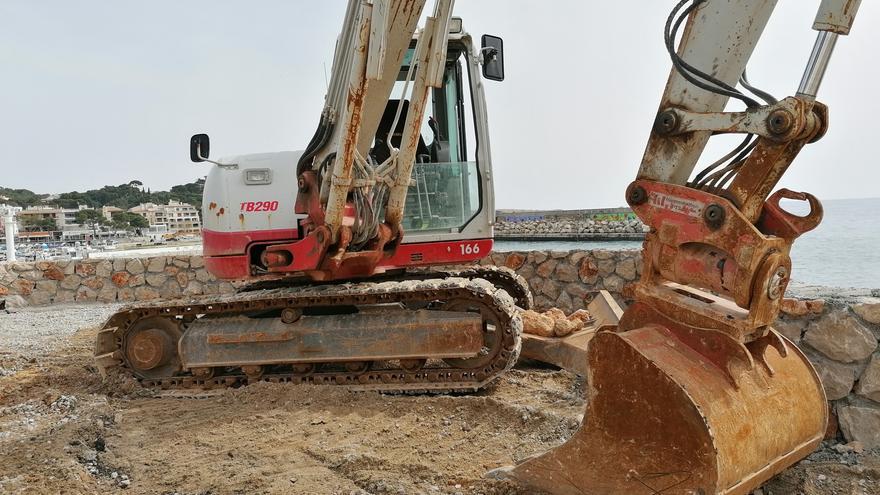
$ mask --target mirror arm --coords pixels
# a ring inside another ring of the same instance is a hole
[[[211,160],[202,156],[201,155],[200,150],[198,155],[201,160],[218,166],[222,168],[234,169],[238,169],[238,164],[236,163],[226,164]]]

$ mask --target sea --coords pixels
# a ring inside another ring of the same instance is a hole
[[[796,240],[792,252],[792,280],[795,285],[866,289],[880,289],[880,198],[864,199],[823,200],[824,219],[817,228]],[[641,241],[510,241],[496,240],[494,249],[498,251],[622,249],[641,249]],[[783,203],[783,207],[795,214],[805,215],[810,208],[801,202]]]

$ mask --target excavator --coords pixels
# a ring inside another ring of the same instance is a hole
[[[129,373],[148,386],[167,388],[229,386],[260,380],[348,386],[357,389],[400,393],[474,391],[486,385],[518,361],[523,323],[516,308],[532,305],[527,283],[510,270],[488,267],[443,270],[437,267],[467,264],[488,255],[492,249],[493,187],[484,80],[504,80],[502,39],[484,35],[478,48],[452,12],[453,0],[437,0],[421,29],[418,25],[426,0],[350,0],[337,42],[325,104],[314,136],[303,151],[244,155],[211,161],[208,135],[196,134],[190,141],[191,160],[214,164],[206,179],[203,200],[203,252],[206,269],[219,279],[246,281],[236,294],[131,305],[111,316],[98,335],[95,355],[100,370]]]
[[[819,33],[796,96],[778,100],[749,83],[745,68],[775,6],[776,0],[680,0],[668,17],[663,34],[673,65],[636,180],[626,189],[627,204],[651,228],[643,245],[643,270],[625,312],[607,301],[603,324],[561,341],[524,339],[519,309],[532,306],[528,287],[512,271],[486,267],[447,269],[485,257],[492,248],[492,175],[483,81],[505,78],[502,39],[483,35],[479,49],[452,15],[452,0],[438,0],[422,28],[417,28],[424,0],[351,0],[337,44],[327,95],[316,133],[303,151],[246,155],[211,161],[207,135],[193,135],[189,148],[192,161],[213,163],[204,190],[204,258],[207,269],[218,278],[247,281],[235,294],[133,304],[112,315],[98,333],[94,358],[102,373],[129,373],[147,386],[166,388],[232,386],[260,380],[331,385],[399,393],[471,391],[485,386],[514,364],[523,348],[586,373],[588,405],[583,424],[567,442],[547,452],[491,474],[518,482],[528,491],[558,494],[746,494],[815,449],[827,429],[828,409],[820,379],[801,350],[772,328],[791,274],[790,248],[797,237],[815,228],[822,219],[822,204],[810,194],[774,188],[803,146],[824,136],[829,111],[815,99],[837,38],[850,32],[859,0],[822,0],[814,25]],[[696,168],[709,139],[716,134],[743,134],[742,144],[720,159]],[[799,217],[784,209],[781,200],[805,201],[811,213]],[[745,111],[724,111],[731,97],[745,104]]]

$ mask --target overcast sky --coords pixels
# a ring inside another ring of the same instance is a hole
[[[206,174],[208,165],[188,161],[188,138],[197,131],[211,134],[213,156],[304,148],[314,131],[323,101],[325,79],[346,1],[69,1],[2,0],[0,12],[0,185],[46,192],[81,190],[138,179],[153,189],[165,189]],[[636,173],[670,65],[663,47],[662,28],[674,0],[607,1],[561,0],[457,0],[456,13],[476,39],[485,32],[505,38],[506,82],[486,82],[498,208],[581,208],[623,205],[623,190]],[[875,90],[880,78],[876,49],[880,46],[880,5],[864,1],[851,36],[840,41],[819,97],[831,108],[831,128],[825,139],[804,149],[781,185],[811,192],[824,199],[879,196],[880,168],[876,155],[880,109]],[[795,91],[816,33],[810,29],[819,0],[781,0],[748,68],[751,82],[781,98]]]

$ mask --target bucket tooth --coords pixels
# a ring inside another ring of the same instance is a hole
[[[731,383],[729,370],[719,367],[716,355],[709,358],[678,337],[681,333],[656,324],[621,332],[598,332],[588,348],[589,400],[583,424],[565,444],[499,473],[531,488],[554,494],[746,494],[815,449],[823,438],[827,421],[827,409],[824,391],[811,365],[798,348],[772,331],[772,339],[750,348],[756,365],[737,373],[736,383]]]

